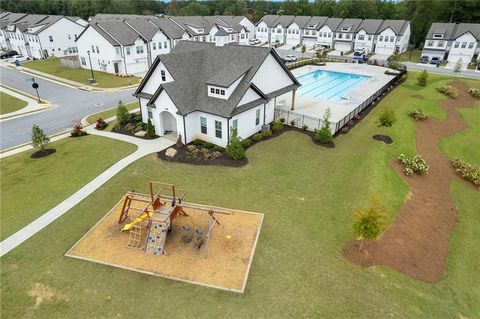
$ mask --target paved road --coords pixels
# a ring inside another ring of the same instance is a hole
[[[134,89],[117,92],[90,92],[68,87],[49,81],[38,78],[36,80],[40,86],[39,90],[40,96],[56,106],[49,110],[18,118],[4,121],[0,123],[0,149],[4,149],[31,141],[31,129],[34,123],[38,125],[49,135],[55,134],[66,130],[72,127],[75,123],[80,121],[84,116],[116,106],[120,99],[126,103],[136,100],[132,95]],[[35,92],[30,83],[24,80],[30,75],[13,70],[4,67],[0,67],[0,81],[1,83],[35,96]]]
[[[446,69],[442,67],[437,67],[429,65],[423,65],[425,64],[420,65],[415,63],[405,62],[401,62],[406,65],[409,70],[419,70],[421,71],[425,69],[427,70],[427,72],[457,76],[476,78],[480,79],[480,72],[471,70],[462,70],[459,74],[455,73],[452,69]]]

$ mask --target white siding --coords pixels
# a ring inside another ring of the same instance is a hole
[[[279,64],[277,60],[270,54],[265,60],[253,78],[252,81],[263,93],[268,94],[284,87],[293,84],[292,80],[283,69]],[[275,74],[274,78],[271,74]]]
[[[456,63],[460,59],[462,59],[463,63],[469,63],[473,56],[477,47],[477,40],[469,32],[462,35],[453,41],[452,46],[449,53],[448,60],[450,62]],[[469,45],[473,42],[473,47],[469,49]],[[455,48],[455,43],[458,42],[458,48]],[[462,48],[462,46],[464,43],[466,47]]]
[[[161,63],[161,60],[149,78],[148,81],[144,87],[142,91],[143,92],[150,94],[154,94],[157,89],[161,83],[165,83],[170,82],[174,80],[173,78],[165,67],[162,61]],[[165,71],[166,81],[162,82],[161,71]]]
[[[249,88],[240,101],[237,107],[245,104],[260,98],[260,97],[253,89]]]
[[[394,53],[395,51],[397,36],[394,31],[390,28],[388,28],[384,30],[377,36],[377,41],[375,49],[375,53],[382,54],[386,54],[390,55]],[[394,41],[391,41],[392,37],[394,37]]]
[[[46,29],[42,31],[38,35],[39,39],[43,50],[48,50],[50,56],[54,55],[55,56],[60,57],[72,55],[73,54],[68,52],[68,48],[77,47],[75,41],[75,37],[79,35],[85,28],[82,26],[75,23],[68,19],[63,18],[58,21]],[[40,49],[40,45],[36,46],[36,43],[34,43],[33,50],[38,52]],[[50,42],[49,36],[52,36],[54,42]]]
[[[264,105],[262,104],[234,116],[230,120],[230,127],[232,127],[233,120],[237,119],[237,130],[238,136],[243,139],[247,138],[260,131],[263,124],[268,124],[273,121],[274,114],[274,110],[273,103],[269,102],[265,107],[266,111],[264,114]],[[260,124],[256,125],[256,118],[257,110],[261,111],[260,112],[260,118],[259,123]]]
[[[214,115],[198,111],[188,114],[185,119],[187,130],[187,143],[192,141],[196,139],[200,139],[205,141],[210,142],[223,147],[226,147],[228,141],[227,132],[227,119]],[[215,121],[220,121],[222,124],[222,139],[215,137]],[[201,133],[200,117],[205,117],[207,121],[207,134]]]

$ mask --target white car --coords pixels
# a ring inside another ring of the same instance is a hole
[[[261,43],[260,39],[253,39],[249,41],[249,44],[252,45],[260,44]]]
[[[283,59],[287,62],[293,62],[297,60],[297,57],[294,55],[288,55]]]
[[[17,61],[21,62],[30,60],[31,58],[27,56],[19,55],[14,55],[16,56],[12,56],[11,59],[11,60],[13,64],[16,60]]]

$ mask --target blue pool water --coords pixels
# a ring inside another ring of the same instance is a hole
[[[330,100],[339,101],[349,92],[353,89],[369,79],[371,77],[360,75],[321,70],[317,70],[301,76],[296,79],[303,85],[296,91],[300,95]]]

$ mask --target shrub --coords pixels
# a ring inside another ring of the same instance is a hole
[[[96,123],[95,127],[97,130],[101,130],[105,129],[108,125],[108,123],[104,121],[100,116],[96,121]]]
[[[295,126],[296,122],[295,120],[291,120],[290,123],[291,126]]]
[[[242,146],[245,148],[243,149],[247,149],[251,144],[251,140],[248,138],[242,140]]]
[[[78,137],[82,136],[87,135],[87,132],[83,130],[82,131],[83,127],[80,123],[78,123],[74,125],[73,128],[71,132],[71,136],[74,137]]]
[[[272,135],[272,131],[270,130],[268,130],[262,133],[262,137],[266,138],[267,137],[271,137]]]
[[[395,112],[389,108],[384,108],[379,115],[377,122],[378,127],[390,127],[395,123],[397,119],[396,120]]]
[[[283,129],[283,123],[279,121],[276,121],[272,122],[271,126],[271,130],[274,132],[275,132],[279,131]]]
[[[467,162],[457,158],[456,158],[452,160],[452,165],[455,169],[457,173],[465,179],[470,181],[475,185],[479,187],[480,187],[480,165],[479,167],[475,167],[471,164]]]
[[[478,89],[472,88],[471,87],[468,91],[469,94],[474,97],[479,98],[480,96],[480,90]]]
[[[322,127],[318,130],[315,133],[315,139],[321,143],[328,144],[334,143],[333,142],[333,136],[331,132],[329,119],[331,115],[330,107],[329,109],[328,107],[325,111],[323,118]]]
[[[409,157],[402,153],[398,157],[398,161],[404,165],[404,172],[407,176],[411,175],[415,173],[420,175],[428,173],[429,167],[425,160],[419,155],[415,155],[414,157]]]
[[[355,209],[354,213],[354,217],[355,221],[353,225],[353,232],[355,236],[359,237],[362,241],[359,250],[361,250],[364,240],[373,240],[377,239],[386,228],[387,226],[386,207],[380,204],[378,199],[376,196],[372,196],[372,201],[369,207],[365,209]]]
[[[437,90],[441,93],[442,93],[452,98],[454,98],[458,97],[458,90],[455,88],[449,85],[442,84]]]
[[[285,118],[281,118],[278,120],[282,123],[285,123]]]
[[[204,142],[203,146],[207,149],[209,149],[209,150],[214,148],[215,146],[215,144],[208,142]]]
[[[193,145],[201,146],[205,146],[204,145],[205,142],[202,140],[197,139],[191,142]]]
[[[307,131],[308,127],[307,125],[303,125],[302,129],[304,130],[302,131]]]
[[[411,110],[410,110],[408,114],[414,119],[418,121],[419,120],[424,120],[428,118],[428,116],[424,111],[422,107],[417,107]]]
[[[230,140],[228,145],[226,148],[226,154],[231,158],[235,160],[243,159],[245,156],[245,151],[242,144],[241,138],[237,136],[236,130],[232,130]]]
[[[32,128],[32,146],[37,149],[41,151],[45,151],[45,149],[48,145],[50,143],[50,139],[38,125],[34,124]]]
[[[419,86],[425,87],[427,84],[428,74],[426,70],[423,70],[417,77],[417,82]]]
[[[152,124],[151,119],[149,118],[147,123],[146,132],[146,137],[149,138],[153,138],[155,135],[154,128]]]
[[[213,152],[217,152],[224,153],[225,151],[225,149],[219,146],[215,145],[214,146],[212,149]]]
[[[263,136],[262,135],[261,133],[258,133],[254,134],[252,138],[253,138],[253,140],[257,142],[261,140]]]
[[[120,102],[119,100],[116,115],[116,119],[118,123],[123,124],[127,123],[130,119],[130,114],[128,111],[128,110],[121,100]]]

